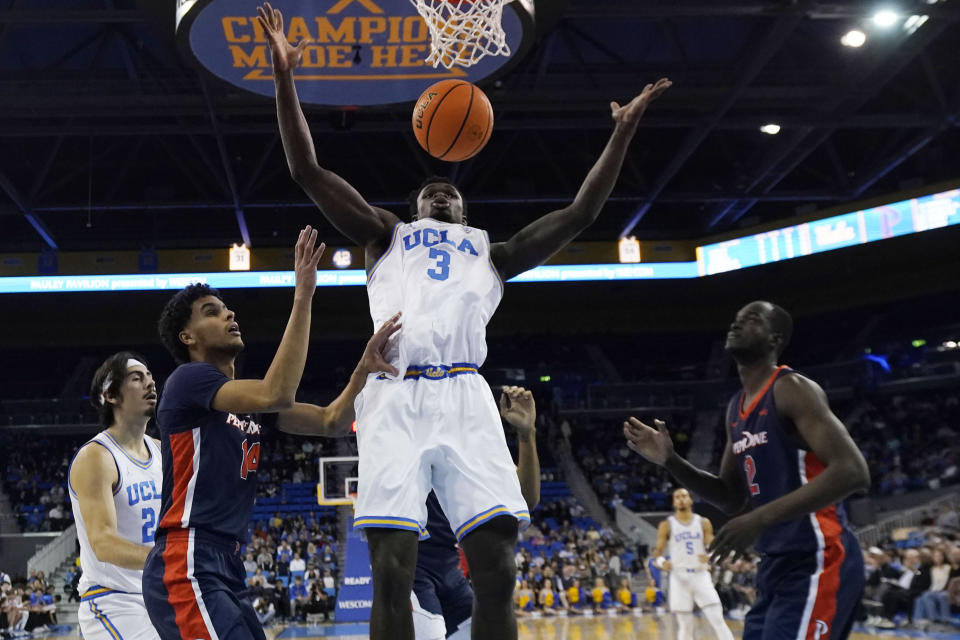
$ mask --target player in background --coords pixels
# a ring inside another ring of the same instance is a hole
[[[327,407],[295,402],[309,344],[312,301],[316,289],[317,265],[325,245],[316,246],[317,232],[308,226],[300,232],[294,253],[295,286],[291,313],[277,352],[263,379],[235,379],[235,360],[245,346],[233,311],[224,304],[217,291],[202,283],[189,286],[168,300],[158,324],[162,341],[179,365],[166,381],[157,411],[163,451],[164,481],[156,544],[144,566],[143,593],[149,615],[162,640],[264,640],[264,633],[251,603],[240,550],[244,543],[255,498],[261,427],[257,413],[276,414],[276,428],[292,434],[334,436],[349,432],[353,417],[353,401],[371,372],[395,370],[381,356],[387,340],[399,327],[396,314],[371,338],[346,388]]]
[[[664,422],[656,420],[654,429],[631,417],[623,426],[629,447],[652,462],[665,467],[681,484],[729,514],[750,510],[731,519],[717,534],[709,550],[713,558],[723,558],[731,552],[742,553],[752,546],[763,555],[757,575],[758,597],[745,619],[744,640],[790,638],[844,639],[849,634],[864,585],[863,557],[839,501],[870,486],[870,474],[865,460],[845,428],[829,408],[825,392],[815,382],[777,362],[792,337],[793,320],[785,309],[766,301],[754,301],[739,310],[727,333],[725,348],[735,360],[743,389],[730,400],[726,417],[727,440],[718,476],[696,468],[676,454]]]
[[[486,357],[485,327],[502,297],[504,281],[545,262],[595,221],[614,186],[628,148],[647,106],[671,85],[666,78],[648,86],[626,106],[611,102],[613,134],[570,205],[533,221],[506,242],[491,244],[485,232],[464,225],[465,204],[459,191],[447,180],[428,179],[414,199],[415,221],[405,225],[394,213],[370,205],[348,182],[320,164],[296,92],[293,73],[307,43],[288,43],[281,14],[266,3],[257,13],[271,50],[280,133],[291,175],[338,230],[364,250],[373,325],[379,325],[388,306],[403,311],[405,330],[390,358],[401,374],[371,384],[358,400],[358,440],[361,477],[368,478],[360,488],[354,526],[368,529],[374,590],[370,632],[372,640],[411,640],[415,637],[408,598],[413,585],[419,536],[427,522],[425,500],[432,488],[456,532],[471,569],[475,595],[473,637],[509,640],[517,636],[512,597],[515,583],[513,555],[519,525],[529,518],[489,388],[477,372]],[[400,496],[396,487],[407,488]]]
[[[428,515],[427,530],[429,537],[419,543],[414,586],[411,596],[416,640],[460,640],[470,638],[474,592],[460,567],[460,559],[456,536],[432,491],[427,500]],[[540,497],[540,467],[536,444],[536,408],[532,393],[522,387],[508,386],[503,388],[499,402],[500,416],[517,430],[518,448],[517,473],[524,499],[530,512],[538,505]],[[554,593],[558,602],[566,600],[561,594]]]
[[[673,499],[674,514],[659,524],[657,542],[653,552],[656,564],[664,571],[669,573],[668,603],[670,611],[675,614],[679,640],[693,640],[694,634],[693,606],[698,606],[720,640],[734,640],[732,635],[724,620],[721,602],[712,582],[706,550],[713,540],[714,534],[710,520],[694,513],[692,509],[693,500],[685,488],[674,490]],[[666,549],[669,559],[662,557]]]
[[[156,640],[157,631],[148,623],[141,585],[144,564],[153,544],[158,521],[163,474],[159,442],[145,435],[148,423],[155,413],[157,398],[155,382],[144,357],[124,350],[107,358],[96,371],[91,384],[90,402],[97,409],[100,425],[105,429],[79,448],[68,469],[68,486],[79,541],[82,572],[79,583],[80,603],[77,620],[84,640]]]

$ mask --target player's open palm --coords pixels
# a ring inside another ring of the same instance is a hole
[[[535,403],[531,392],[525,388],[514,386],[504,386],[499,402],[500,414],[507,422],[516,428],[520,436],[526,436],[535,429],[536,414]]]
[[[258,14],[257,18],[263,28],[269,44],[275,73],[285,72],[297,68],[302,58],[303,52],[310,40],[306,39],[302,40],[295,46],[291,45],[287,40],[285,36],[282,13],[267,2],[262,6],[257,7]]]
[[[624,423],[623,427],[628,447],[638,453],[651,462],[663,466],[674,452],[671,438],[664,422],[658,419],[653,421],[656,428],[651,427],[631,416],[628,421]]]
[[[611,102],[612,117],[617,123],[634,124],[638,122],[651,102],[659,97],[670,87],[672,86],[672,82],[666,78],[662,78],[654,84],[647,84],[641,93],[628,103],[622,106],[616,102]]]
[[[389,339],[401,328],[400,320],[402,312],[398,312],[384,323],[374,334],[368,342],[360,362],[360,367],[366,373],[375,373],[384,372],[395,376],[399,375],[398,370],[387,361],[386,354]]]
[[[301,231],[295,246],[295,296],[313,296],[316,288],[318,263],[325,249],[325,243],[315,246],[318,235],[317,230],[308,225]]]

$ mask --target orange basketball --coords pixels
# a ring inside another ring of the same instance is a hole
[[[474,156],[485,146],[492,132],[493,122],[493,111],[489,100],[482,90],[470,83],[462,80],[448,79],[433,84],[425,90],[415,104],[412,117],[413,131],[421,147],[435,158],[451,162],[459,162]]]

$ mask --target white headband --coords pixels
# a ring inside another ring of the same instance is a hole
[[[99,396],[99,402],[102,407],[105,403],[105,394],[113,382],[112,376],[108,375],[105,380],[102,386],[101,392]],[[147,369],[147,366],[143,363],[133,358],[128,358],[126,365],[127,370],[135,366],[141,366]]]

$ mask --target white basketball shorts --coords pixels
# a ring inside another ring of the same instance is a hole
[[[395,528],[413,531],[426,537],[426,496],[433,488],[458,540],[490,519],[505,515],[515,517],[524,524],[529,522],[529,512],[521,492],[515,464],[508,449],[498,409],[488,385],[471,364],[462,363],[448,366],[410,368],[403,380],[389,380],[371,376],[355,403],[359,454],[359,482],[354,524],[358,528]]]
[[[669,608],[671,612],[691,612],[695,604],[702,609],[713,604],[720,604],[720,600],[712,582],[710,573],[701,569],[691,570],[680,568],[673,568],[669,576],[669,590],[668,594]]]
[[[81,599],[78,612],[78,621],[83,640],[159,640],[159,635],[151,623],[141,594],[124,593],[96,587],[86,592]]]

